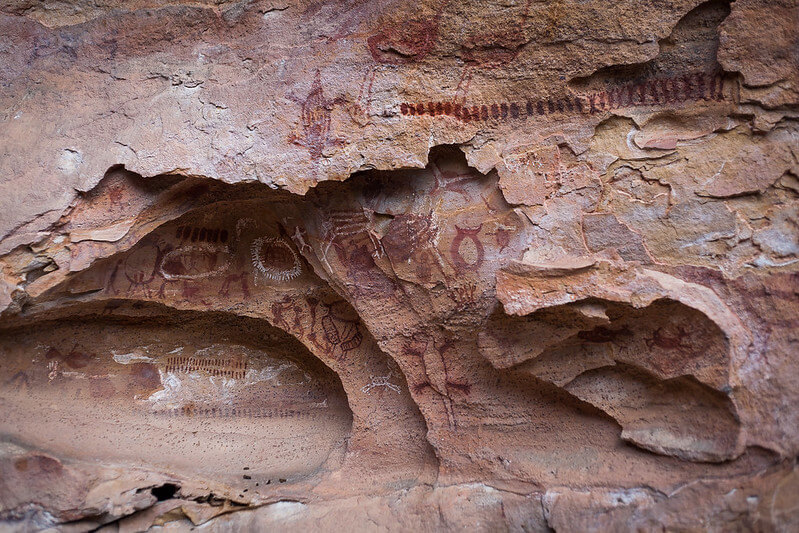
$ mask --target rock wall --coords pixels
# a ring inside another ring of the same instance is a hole
[[[451,1],[82,1],[6,0],[0,6],[0,413],[0,527],[15,531],[243,530],[435,530],[594,531],[631,530],[791,531],[799,527],[799,6],[792,0]]]

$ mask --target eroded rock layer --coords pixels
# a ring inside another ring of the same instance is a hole
[[[537,2],[212,1],[60,2],[17,0],[0,5],[0,188],[0,527],[20,532],[54,527],[69,531],[207,530],[455,530],[572,531],[639,530],[789,531],[799,527],[799,46],[799,5],[791,1]]]

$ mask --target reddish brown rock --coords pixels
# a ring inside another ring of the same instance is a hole
[[[795,3],[742,0],[509,2],[219,1],[58,2],[19,0],[0,7],[0,391],[0,529],[29,530],[340,530],[612,531],[619,530],[791,531],[799,525],[796,458],[799,453],[799,141]]]

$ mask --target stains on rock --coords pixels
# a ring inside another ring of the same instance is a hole
[[[511,317],[497,311],[480,335],[481,353],[497,368],[527,372],[557,385],[613,416],[622,426],[622,438],[654,452],[700,461],[726,461],[743,453],[743,443],[738,411],[745,407],[731,390],[737,379],[731,372],[735,362],[743,357],[752,336],[740,325],[740,320],[711,290],[689,285],[668,275],[628,265],[595,262],[573,262],[571,266],[518,263],[499,276],[498,295]]]
[[[174,2],[155,7],[143,0],[127,6],[18,6],[1,9],[0,23],[10,43],[0,94],[10,102],[0,133],[5,190],[0,288],[0,526],[146,529],[154,525],[232,529],[465,529],[574,530],[731,528],[775,529],[796,523],[797,392],[797,164],[792,23],[796,9],[782,1],[594,2],[325,2],[294,4]]]
[[[216,202],[188,209],[153,205],[167,220],[133,244],[71,277],[4,332],[4,402],[16,409],[40,409],[51,391],[60,390],[61,414],[41,413],[60,434],[68,434],[101,405],[114,414],[108,426],[133,444],[125,449],[111,448],[102,434],[85,433],[80,450],[59,442],[52,451],[65,457],[135,460],[145,451],[155,469],[167,466],[181,473],[181,486],[190,476],[222,477],[236,461],[247,465],[247,494],[282,494],[280,487],[326,495],[338,475],[352,476],[379,469],[384,484],[401,475],[417,480],[440,478],[456,483],[488,478],[504,488],[566,480],[583,484],[583,469],[603,468],[605,478],[625,487],[644,472],[665,489],[708,474],[711,462],[733,475],[769,461],[747,450],[746,424],[751,419],[739,369],[752,337],[734,309],[708,287],[660,270],[641,234],[613,213],[596,210],[602,197],[600,176],[570,151],[557,146],[536,156],[546,208],[580,198],[586,211],[574,222],[585,254],[544,261],[528,248],[535,215],[507,202],[501,173],[478,174],[454,148],[437,149],[425,171],[369,172],[340,185],[324,185],[306,199],[229,187]],[[642,206],[667,202],[666,186],[643,180],[634,168],[618,167],[616,185]],[[47,449],[52,439],[13,424],[5,429]],[[183,461],[194,442],[203,452],[203,465]],[[251,439],[267,443],[275,458],[266,460]],[[220,448],[214,435],[227,431],[237,432]],[[153,428],[128,435],[126,425],[140,423]],[[156,435],[169,435],[177,444],[160,446]],[[578,459],[571,451],[578,445],[591,451]],[[542,455],[529,459],[530,442]],[[478,444],[492,451],[475,455]]]

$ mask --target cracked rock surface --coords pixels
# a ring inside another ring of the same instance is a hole
[[[0,1],[0,423],[0,530],[116,531],[362,530],[367,531],[795,531],[799,526],[799,6],[795,0],[538,1],[210,0]]]

